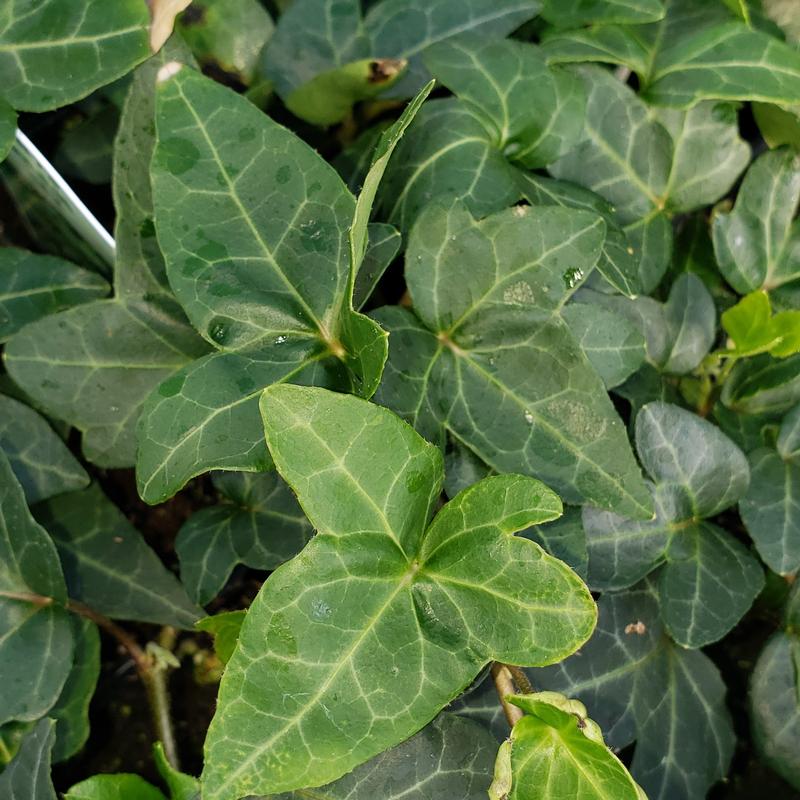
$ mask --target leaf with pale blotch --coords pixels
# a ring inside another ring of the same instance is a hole
[[[148,0],[151,15],[150,36],[150,45],[152,52],[158,52],[170,37],[174,27],[176,16],[189,6],[192,0]]]
[[[744,294],[762,288],[771,289],[800,277],[800,223],[795,219],[800,205],[800,165],[797,154],[789,147],[764,153],[752,164],[744,178],[732,211],[715,215],[713,225],[714,248],[721,272],[732,286],[740,293]]]
[[[28,504],[32,504],[58,494],[85,488],[89,483],[89,477],[61,439],[42,416],[25,404],[4,395],[0,395],[0,449],[4,452],[17,479],[23,487]]]
[[[56,794],[50,776],[51,751],[54,740],[54,722],[49,719],[41,719],[25,737],[16,756],[0,775],[0,795],[9,800],[56,800]]]
[[[208,603],[222,588],[236,565],[240,563],[255,569],[273,570],[297,554],[312,536],[313,530],[288,486],[274,472],[255,474],[234,473],[215,473],[213,480],[224,501],[217,505],[197,511],[180,530],[175,545],[181,566],[181,579],[191,597],[201,605]]]
[[[491,41],[478,34],[456,38],[429,48],[423,57],[428,70],[457,96],[461,102],[487,130],[493,145],[512,161],[528,168],[544,167],[570,150],[580,137],[585,113],[586,97],[582,82],[576,76],[557,67],[549,69],[543,56],[535,45],[509,40]]]
[[[101,774],[93,776],[72,786],[64,796],[64,800],[167,800],[162,792],[136,774]]]
[[[494,793],[491,788],[489,794],[493,800],[553,800],[567,796],[576,800],[642,800],[639,789],[622,763],[605,745],[599,727],[589,718],[584,704],[552,692],[541,692],[534,694],[509,696],[508,701],[523,709],[525,715],[513,727],[508,744],[500,747],[498,762],[507,758],[512,785]]]
[[[48,712],[48,716],[56,721],[56,737],[53,749],[53,761],[60,762],[70,758],[81,750],[89,736],[89,706],[96,686],[100,671],[100,636],[96,625],[86,619],[74,616],[71,619],[74,642],[74,651],[72,667],[57,702]]]
[[[460,203],[450,207],[431,205],[418,220],[409,239],[405,273],[416,313],[399,308],[383,308],[374,315],[392,332],[389,361],[376,399],[402,415],[430,440],[442,444],[447,429],[496,470],[537,475],[550,483],[570,502],[628,509],[625,513],[646,519],[652,512],[650,498],[631,453],[625,430],[610,402],[603,384],[560,315],[563,305],[595,266],[603,240],[604,222],[596,214],[554,206],[513,208],[478,221]],[[466,269],[472,277],[468,283],[462,279]]]
[[[627,24],[642,24],[657,21],[665,15],[664,4],[659,0],[545,0],[542,16],[549,22],[560,27],[576,27],[593,23],[602,24],[622,23]]]
[[[625,592],[604,594],[599,602],[599,622],[595,634],[579,654],[554,667],[530,672],[534,685],[580,699],[592,712],[610,747],[619,750],[636,741],[630,773],[651,799],[690,800],[705,796],[711,786],[726,775],[735,744],[732,723],[725,702],[725,686],[715,666],[703,653],[676,647],[664,634],[657,602],[650,591],[641,588]]]
[[[276,385],[265,391],[261,402],[268,443],[279,472],[292,487],[318,533],[298,556],[272,573],[247,614],[237,646],[223,676],[216,715],[207,736],[203,794],[209,800],[226,800],[250,793],[273,793],[328,783],[420,729],[468,685],[489,660],[501,659],[510,663],[552,663],[577,648],[595,624],[593,601],[577,576],[530,541],[513,536],[519,529],[557,517],[562,510],[558,498],[537,480],[510,475],[487,478],[458,495],[428,524],[442,484],[442,454],[389,411],[360,399],[316,388]]]
[[[74,492],[51,499],[36,508],[37,519],[50,533],[59,551],[71,597],[80,600],[105,616],[190,628],[203,613],[191,603],[180,583],[164,566],[156,554],[146,543],[140,534],[95,484],[81,492]]]
[[[17,126],[17,115],[11,106],[4,100],[0,96],[0,162],[3,161],[10,151],[14,144]]]
[[[73,639],[69,616],[63,607],[66,602],[66,586],[56,550],[47,532],[34,521],[29,512],[23,492],[4,454],[0,450],[0,674],[4,675],[0,688],[0,725],[12,720],[31,721],[38,719],[54,705],[67,678],[72,663]]]
[[[13,247],[0,248],[0,343],[5,341],[24,326],[44,316],[106,296],[109,292],[109,287],[105,280],[95,273],[81,268],[54,256],[36,254]]]
[[[150,18],[145,0],[117,0],[110,9],[105,0],[88,0],[78,5],[71,0],[42,0],[32,7],[28,0],[8,0],[0,22],[0,70],[3,96],[18,110],[41,112],[66,105],[80,99],[99,87],[120,77],[149,56],[148,33]]]
[[[740,361],[731,372],[724,384],[721,396],[722,403],[733,411],[750,414],[779,413],[789,411],[800,399],[800,354],[779,359],[763,354],[758,356]]]

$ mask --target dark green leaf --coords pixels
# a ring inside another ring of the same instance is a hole
[[[54,739],[54,721],[42,718],[25,737],[16,756],[0,775],[0,796],[11,800],[57,800],[50,776],[51,751]]]
[[[665,12],[663,3],[659,0],[546,0],[542,14],[548,21],[560,27],[575,27],[592,23],[610,24],[615,23],[639,24],[657,21],[663,17]]]
[[[380,279],[399,252],[402,241],[400,233],[393,226],[382,223],[369,223],[368,228],[368,236],[367,249],[355,279],[353,290],[353,305],[356,310],[360,310],[370,298]]]
[[[0,162],[4,160],[14,144],[17,125],[17,117],[15,112],[11,106],[4,100],[0,97]]]
[[[723,387],[721,398],[726,407],[737,412],[751,414],[778,413],[787,411],[800,400],[800,354],[781,359],[775,359],[766,354],[741,361],[735,366]]]

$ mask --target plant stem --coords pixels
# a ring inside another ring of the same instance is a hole
[[[520,693],[525,694],[530,694],[534,693],[534,688],[527,675],[522,668],[510,665],[506,665]]]
[[[513,677],[510,668],[506,665],[496,661],[492,666],[491,672],[499,698],[501,702],[506,719],[511,729],[523,716],[523,710],[506,701],[507,696],[516,693]]]

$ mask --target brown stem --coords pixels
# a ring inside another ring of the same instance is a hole
[[[530,694],[534,693],[534,688],[527,675],[522,668],[511,665],[506,665],[520,693],[525,694]]]
[[[501,702],[506,719],[511,729],[523,716],[523,711],[507,701],[506,697],[516,693],[513,676],[508,666],[499,662],[495,662],[492,666],[491,672],[499,698]]]

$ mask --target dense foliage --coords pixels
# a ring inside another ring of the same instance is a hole
[[[20,800],[239,800],[247,798],[350,800],[611,800],[800,797],[800,137],[800,6],[792,0],[0,0],[0,346],[0,797]]]

